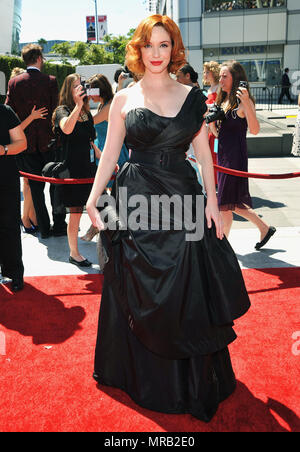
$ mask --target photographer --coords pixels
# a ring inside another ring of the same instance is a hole
[[[127,86],[133,82],[133,75],[128,69],[126,65],[124,69],[123,67],[122,70],[118,78],[118,85],[115,91],[116,92],[118,92],[123,89],[129,87]]]
[[[223,111],[213,112],[211,118],[208,114],[207,122],[219,119],[217,127],[214,121],[210,123],[210,128],[219,139],[218,164],[223,167],[248,172],[248,158],[246,138],[248,127],[251,134],[258,135],[260,128],[255,109],[255,102],[250,92],[246,74],[242,65],[235,61],[222,63],[220,73],[220,85],[216,101],[217,106],[221,107]],[[218,204],[223,218],[225,235],[229,235],[233,219],[233,212],[255,224],[260,231],[260,240],[254,247],[258,250],[267,243],[276,230],[273,226],[269,227],[255,212],[252,208],[252,202],[249,190],[248,179],[219,172],[218,177]]]
[[[95,141],[95,145],[102,152],[104,148],[107,136],[109,116],[110,109],[114,96],[111,84],[107,78],[102,74],[96,74],[87,81],[90,91],[88,91],[89,97],[94,102],[99,104],[98,111],[93,117],[94,125],[97,137]],[[123,143],[118,161],[118,166],[121,167],[129,158],[128,150],[124,142]],[[82,240],[87,241],[91,241],[98,232],[98,230],[92,226],[91,226],[85,235],[81,237]],[[109,187],[113,186],[112,185],[111,181],[108,186]],[[95,161],[98,165],[99,160]]]
[[[95,130],[92,116],[89,110],[88,97],[78,74],[70,74],[65,80],[60,92],[59,105],[56,109],[52,119],[54,128],[58,123],[60,132],[64,157],[67,163],[67,167],[71,178],[80,179],[91,178],[95,177],[96,169],[95,157],[100,158],[100,152],[93,142],[95,138]],[[70,251],[69,262],[80,267],[88,267],[92,264],[80,254],[78,248],[78,234],[80,221],[84,207],[91,191],[92,184],[80,184],[76,185],[62,185],[62,197],[65,207],[69,209],[70,215],[67,232]]]

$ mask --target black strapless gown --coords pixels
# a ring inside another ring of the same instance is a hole
[[[205,225],[204,237],[198,241],[185,241],[186,230],[126,230],[109,244],[109,259],[104,272],[104,282],[100,312],[98,336],[96,345],[94,378],[102,385],[107,385],[123,389],[139,406],[165,413],[189,413],[201,420],[209,422],[217,410],[218,404],[234,391],[236,383],[227,346],[236,338],[232,322],[249,310],[250,304],[239,265],[233,250],[225,237],[221,242],[216,236],[214,228],[210,229]],[[202,193],[196,174],[189,162],[185,160],[185,154],[194,136],[200,129],[206,109],[205,98],[199,89],[193,88],[188,95],[178,115],[174,118],[162,117],[145,108],[137,108],[129,112],[126,118],[127,144],[132,151],[131,159],[120,169],[113,187],[113,194],[118,202],[119,187],[127,188],[128,197],[142,193],[150,202],[150,195],[193,195],[193,199]]]

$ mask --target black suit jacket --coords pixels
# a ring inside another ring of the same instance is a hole
[[[291,85],[289,77],[287,73],[284,73],[282,77],[282,87],[285,88],[289,88]]]
[[[32,122],[25,130],[25,134],[27,138],[28,147],[26,152],[33,153],[38,151],[45,152],[48,150],[48,145],[53,136],[51,121],[52,115],[54,110],[57,106],[58,100],[58,85],[55,77],[44,74],[35,69],[29,69],[27,72],[15,77],[9,81],[7,97],[5,103],[11,107],[17,114],[22,122],[29,116],[34,106],[38,109],[44,107],[48,109],[47,119],[39,119]]]

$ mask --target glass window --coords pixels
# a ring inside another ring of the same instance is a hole
[[[235,0],[231,1],[225,0],[205,0],[205,12],[233,11],[231,10],[245,9],[266,8],[285,7],[286,5],[286,0]]]
[[[264,82],[268,86],[273,86],[277,85],[281,83],[281,59],[276,59],[272,60],[262,60],[240,61],[240,63],[244,66],[249,82]]]

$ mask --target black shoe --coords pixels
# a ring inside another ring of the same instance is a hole
[[[73,258],[70,255],[69,259],[69,262],[79,267],[89,267],[93,264],[91,262],[86,259],[83,261],[78,261]]]
[[[267,233],[261,242],[259,242],[255,245],[255,249],[258,250],[260,250],[269,240],[275,233],[276,232],[276,228],[272,226],[270,226],[268,231]]]
[[[23,231],[24,232],[28,234],[33,234],[37,232],[37,228],[32,225],[30,228],[25,227],[21,219],[21,227]]]
[[[21,291],[24,287],[24,283],[23,278],[19,278],[21,277],[17,278],[13,278],[12,281],[11,285],[11,289],[13,292],[17,292]]]
[[[38,231],[39,229],[38,225],[35,225],[30,219],[30,222],[36,233]]]

